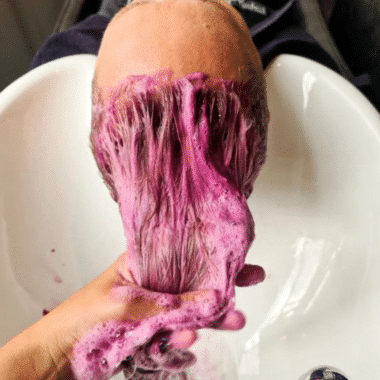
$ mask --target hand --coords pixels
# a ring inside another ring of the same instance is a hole
[[[195,363],[195,355],[185,349],[190,347],[197,340],[197,334],[195,330],[176,330],[172,332],[165,332],[156,334],[147,344],[140,348],[138,355],[133,358],[129,358],[123,362],[124,373],[126,378],[130,378],[135,371],[140,374],[144,374],[141,363],[145,364],[153,359],[157,362],[161,361],[161,368],[166,369],[173,372],[174,369],[181,371]],[[239,273],[236,278],[235,284],[240,287],[245,287],[258,284],[265,279],[265,273],[262,267],[249,264],[245,264],[243,268]],[[239,311],[235,310],[229,312],[214,322],[211,328],[221,330],[238,330],[244,327],[245,323],[245,316]],[[164,365],[162,365],[162,357],[165,357]],[[145,369],[153,369],[154,367],[145,367]],[[176,368],[174,368],[172,363],[176,363]],[[169,355],[167,355],[169,349]]]
[[[245,264],[241,271],[238,274],[236,278],[235,285],[239,287],[244,287],[253,286],[258,284],[264,281],[265,277],[265,273],[264,269],[260,266],[249,264]],[[245,325],[245,317],[240,311],[234,310],[225,315],[218,321],[214,324],[213,328],[221,330],[238,330],[242,329]]]
[[[106,321],[132,321],[139,322],[171,310],[175,310],[190,304],[203,304],[207,298],[212,305],[215,294],[211,291],[197,291],[176,295],[162,295],[138,287],[128,278],[123,278],[118,269],[119,265],[126,265],[127,256],[124,252],[109,268],[89,284],[77,292],[42,318],[33,328],[34,334],[44,341],[42,343],[58,367],[64,366],[60,363],[66,359],[72,360],[72,353],[74,345],[96,326]],[[163,336],[161,332],[146,341],[145,347],[149,347],[149,352],[164,346],[181,355],[186,363],[181,363],[187,366],[194,359],[182,351],[191,346],[197,338],[195,330],[185,330],[179,331],[167,331]],[[232,311],[216,322],[213,328],[220,329],[236,330],[244,327],[245,321],[243,314],[237,311]],[[246,265],[237,277],[236,282],[237,286],[248,286],[256,282],[260,267]],[[140,296],[136,298],[130,297],[132,293],[124,291],[132,288],[139,289]],[[115,294],[120,295],[115,299]]]

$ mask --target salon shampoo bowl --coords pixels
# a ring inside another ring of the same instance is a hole
[[[275,380],[298,380],[313,367],[327,365],[340,369],[350,379],[378,380],[380,348],[380,243],[380,116],[362,94],[344,79],[326,67],[302,57],[282,54],[266,70],[268,98],[271,115],[268,139],[268,157],[248,202],[256,224],[256,237],[246,261],[264,266],[267,274],[265,281],[256,287],[237,289],[236,304],[247,316],[247,326],[239,332],[200,331],[200,338],[192,348],[199,358],[192,371],[194,378],[201,380]],[[91,84],[96,56],[78,55],[56,60],[39,67],[20,78],[0,93],[0,346],[41,317],[44,309],[52,309],[107,268],[125,248],[122,225],[117,206],[111,199],[98,171],[89,146],[91,114]]]

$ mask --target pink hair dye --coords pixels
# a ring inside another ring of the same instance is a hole
[[[121,273],[129,270],[138,285],[156,292],[176,294],[199,289],[215,289],[218,296],[209,315],[194,309],[191,319],[179,315],[145,327],[144,331],[152,334],[163,328],[201,328],[209,326],[225,313],[234,309],[234,290],[236,275],[243,267],[247,252],[254,238],[254,223],[246,201],[266,157],[267,128],[269,119],[264,85],[255,72],[246,84],[231,80],[213,79],[200,72],[189,74],[175,81],[170,80],[172,73],[168,70],[149,76],[129,76],[113,89],[108,102],[103,104],[101,90],[94,87],[93,98],[92,128],[90,138],[92,151],[105,183],[112,197],[118,204],[123,224],[129,260],[129,268],[120,268]],[[100,379],[115,370],[115,366],[102,373],[101,356],[95,366],[95,372],[84,366],[87,379]],[[137,355],[137,347],[125,343],[124,350],[117,348],[124,355]],[[151,368],[157,371],[154,379],[168,378],[155,360]],[[72,367],[80,368],[81,350],[77,348],[77,359]],[[176,369],[178,377],[169,378],[186,379],[185,371]],[[93,334],[86,346],[95,339]],[[129,378],[138,379],[137,373]]]

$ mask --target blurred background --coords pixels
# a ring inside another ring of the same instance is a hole
[[[46,38],[52,34],[66,29],[75,22],[79,21],[88,15],[96,12],[100,8],[101,0],[0,0],[0,92],[10,84],[28,71],[28,66],[34,55]]]
[[[340,65],[341,70],[346,73],[345,77],[355,83],[360,83],[360,91],[380,110],[380,0],[297,0],[298,4],[304,15],[307,29],[313,36],[330,54]],[[51,34],[65,30],[74,23],[99,10],[102,0],[0,0],[0,91],[27,72],[30,61],[44,40]],[[277,2],[270,0],[273,4]]]

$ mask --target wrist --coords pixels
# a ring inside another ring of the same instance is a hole
[[[63,378],[68,379],[73,378],[69,376],[63,377],[62,374],[68,374],[67,370],[70,367],[66,365],[65,359],[56,361],[49,352],[49,348],[43,344],[44,341],[41,336],[37,336],[33,325],[18,335],[3,346],[0,350],[0,378],[10,380],[57,380]]]
[[[63,347],[61,342],[54,329],[55,324],[53,320],[46,315],[35,324],[31,326],[25,331],[26,337],[31,343],[33,348],[31,353],[33,358],[33,362],[35,367],[36,379],[53,380],[65,379],[66,380],[73,379],[70,368],[69,352],[67,347]]]
[[[0,378],[12,380],[37,379],[33,362],[34,362],[34,357],[38,348],[35,347],[33,343],[28,340],[24,331],[8,342],[0,349]],[[14,364],[17,363],[17,366]]]

